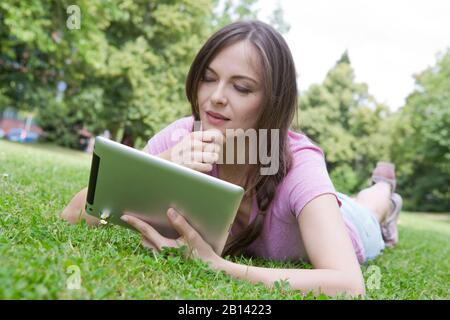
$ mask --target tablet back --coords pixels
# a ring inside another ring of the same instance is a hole
[[[131,212],[136,216],[148,222],[163,235],[170,238],[175,238],[180,236],[171,226],[166,215],[167,209],[171,207],[176,208],[212,247],[216,253],[221,254],[245,190],[241,187],[149,154],[102,137],[96,137],[89,182],[86,209],[88,214],[99,217],[104,213],[109,216],[105,221],[130,228],[132,227],[119,219],[123,212]]]

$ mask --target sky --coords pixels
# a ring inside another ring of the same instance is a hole
[[[343,52],[347,49],[355,74],[356,81],[368,83],[370,92],[378,102],[387,104],[392,110],[396,110],[403,105],[408,94],[414,90],[414,80],[413,75],[436,63],[436,54],[445,51],[450,45],[450,0],[301,0],[259,0],[256,7],[259,11],[258,18],[269,23],[269,17],[279,1],[284,11],[284,20],[290,24],[291,28],[284,36],[292,52],[298,75],[298,86],[301,93],[314,83],[321,83],[329,69],[333,67]]]

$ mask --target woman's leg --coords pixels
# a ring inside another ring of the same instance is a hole
[[[372,211],[380,225],[383,239],[387,247],[394,247],[399,241],[397,223],[403,202],[402,198],[398,193],[394,193],[396,185],[395,165],[388,162],[378,162],[376,168],[373,170],[371,179],[373,184],[371,187],[361,190],[354,200]]]
[[[360,191],[354,199],[356,201],[365,207],[371,210],[375,215],[377,219],[380,224],[384,222],[386,218],[392,209],[391,192],[391,187],[389,183],[382,181],[380,181],[369,187]]]

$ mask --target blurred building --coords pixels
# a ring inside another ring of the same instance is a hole
[[[42,134],[43,130],[35,123],[34,118],[32,114],[25,114],[19,113],[16,109],[12,108],[6,108],[0,115],[0,129],[2,130],[5,137],[11,140],[22,141],[35,141]]]

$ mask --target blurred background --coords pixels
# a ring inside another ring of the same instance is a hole
[[[405,199],[405,210],[436,212],[450,211],[450,1],[432,0],[403,1],[209,0],[86,0],[82,1],[30,0],[1,0],[0,5],[0,138],[26,143],[43,142],[81,150],[89,150],[92,137],[101,134],[128,145],[141,149],[150,137],[171,122],[191,113],[184,91],[185,79],[194,56],[209,36],[220,27],[237,20],[259,19],[270,24],[283,34],[292,51],[297,68],[299,97],[298,118],[292,125],[292,130],[303,131],[324,149],[329,171],[336,188],[341,192],[352,193],[367,185],[370,173],[378,160],[391,160],[397,165],[398,187]]]

